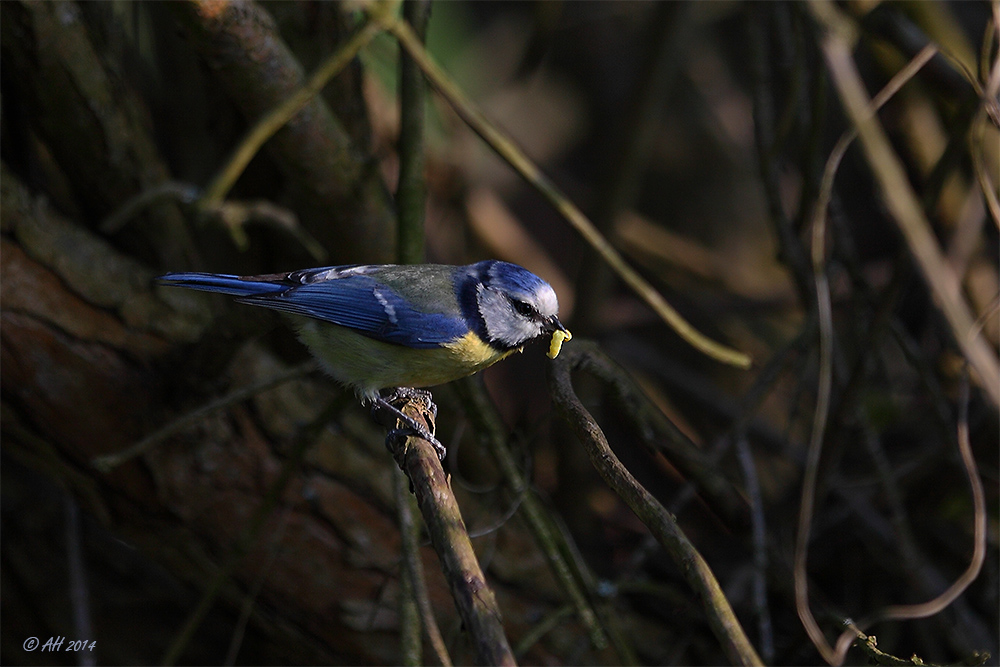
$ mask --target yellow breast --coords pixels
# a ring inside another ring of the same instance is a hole
[[[460,338],[444,345],[460,362],[480,370],[493,364],[509,355],[511,351],[501,352],[492,347],[473,332],[469,332]]]
[[[488,367],[511,353],[495,350],[472,332],[440,347],[433,349],[416,349],[375,340],[348,329],[306,318],[295,318],[300,338],[321,361],[334,378],[366,395],[371,395],[378,389],[400,386],[413,387],[425,387],[434,386],[473,374]]]

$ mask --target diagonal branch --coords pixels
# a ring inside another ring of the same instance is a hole
[[[586,346],[575,344],[554,362],[550,386],[556,408],[574,431],[585,448],[593,464],[604,479],[627,504],[669,554],[699,598],[710,625],[729,659],[737,665],[763,665],[762,661],[747,637],[720,585],[708,564],[680,528],[674,516],[634,478],[612,451],[600,427],[578,398],[572,385],[571,371],[580,367],[586,367],[588,354]]]
[[[488,665],[512,665],[516,663],[504,630],[499,606],[479,564],[457,502],[436,452],[428,441],[419,437],[398,438],[391,433],[386,441],[394,457],[409,479],[432,544],[439,557],[455,603],[480,663]],[[432,432],[436,406],[419,396],[408,397],[401,411]]]
[[[978,376],[978,382],[995,407],[1000,406],[1000,367],[996,356],[976,327],[974,319],[962,293],[961,282],[944,257],[919,200],[909,183],[904,167],[892,148],[883,128],[872,110],[871,101],[851,56],[851,28],[829,1],[813,0],[813,12],[817,19],[828,28],[822,47],[831,75],[845,110],[857,129],[859,139],[881,188],[884,200],[935,298],[936,305],[942,312],[949,324],[956,342]]]
[[[750,367],[752,360],[748,355],[715,342],[698,331],[677,312],[649,282],[633,269],[587,217],[525,154],[511,139],[488,120],[485,116],[429,55],[408,24],[397,19],[386,24],[386,29],[393,34],[414,61],[419,65],[430,82],[455,110],[460,117],[495,151],[563,215],[571,225],[601,256],[623,281],[690,345],[716,360],[745,369]]]

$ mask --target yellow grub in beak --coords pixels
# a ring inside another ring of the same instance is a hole
[[[547,356],[551,359],[555,359],[561,350],[562,345],[564,341],[568,341],[572,339],[572,334],[567,330],[561,329],[557,329],[553,331],[549,350]]]

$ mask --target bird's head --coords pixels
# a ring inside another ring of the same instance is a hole
[[[482,336],[497,349],[512,350],[541,335],[551,333],[556,330],[566,331],[558,318],[558,302],[555,292],[549,284],[534,274],[519,266],[502,261],[485,261],[472,266],[476,281],[475,300]]]

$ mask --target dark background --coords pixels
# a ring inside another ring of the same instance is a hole
[[[23,651],[28,636],[92,639],[99,664],[158,663],[208,586],[239,545],[299,439],[330,409],[336,417],[322,428],[183,653],[182,663],[398,663],[399,542],[390,479],[394,467],[377,428],[350,395],[318,375],[303,376],[201,417],[138,457],[106,473],[91,465],[209,402],[308,359],[278,318],[218,297],[155,288],[152,277],[175,269],[260,274],[326,264],[394,261],[397,47],[383,35],[324,89],[321,100],[263,147],[219,210],[200,211],[193,203],[251,126],[344,41],[361,17],[338,3],[0,3],[2,485],[0,663],[72,664],[78,656]],[[752,641],[769,664],[819,664],[794,609],[791,564],[805,457],[816,402],[818,343],[809,253],[809,225],[823,164],[847,124],[818,47],[823,34],[805,3],[441,2],[431,9],[429,49],[465,90],[603,230],[628,260],[701,331],[755,357],[751,371],[733,370],[694,351],[621,285],[554,210],[481,142],[438,96],[427,102],[427,260],[458,264],[493,257],[521,263],[553,283],[573,333],[597,340],[710,461],[710,474],[742,503],[728,513],[675,462],[643,441],[644,434],[598,382],[577,387],[627,467],[672,511],[717,575]],[[863,153],[853,146],[839,171],[829,211],[828,266],[835,321],[834,384],[809,561],[812,609],[831,640],[844,619],[935,597],[966,568],[972,549],[972,501],[955,442],[964,370],[961,355],[884,203]],[[990,346],[997,347],[997,223],[986,210],[973,156],[980,150],[995,191],[1000,140],[958,61],[981,82],[997,51],[987,3],[846,4],[860,32],[854,57],[872,96],[930,39],[944,50],[879,113]],[[483,373],[525,470],[555,523],[571,539],[594,601],[643,664],[718,664],[726,659],[678,570],[621,501],[603,484],[549,403],[541,343]],[[514,646],[566,604],[453,387],[440,388],[438,429],[466,520]],[[972,444],[989,507],[987,557],[980,576],[952,606],[930,619],[881,624],[872,629],[884,651],[952,663],[985,651],[998,655],[997,411],[973,380],[968,410]],[[594,648],[571,613],[523,650],[528,664],[617,664],[622,655]],[[433,550],[422,551],[434,608],[457,663],[472,660]],[[158,191],[163,195],[134,215],[120,215],[126,203]],[[753,540],[751,512],[762,522],[763,539]]]

